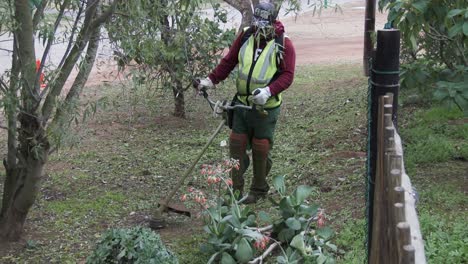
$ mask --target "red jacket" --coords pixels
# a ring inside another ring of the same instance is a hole
[[[276,95],[289,87],[292,83],[294,78],[295,64],[295,49],[290,39],[286,37],[284,40],[284,51],[282,63],[280,65],[280,69],[281,73],[276,80],[275,80],[269,85],[272,96]],[[238,63],[238,53],[241,47],[241,43],[244,32],[241,32],[234,41],[227,54],[221,61],[219,64],[208,76],[214,84],[216,84],[226,79]],[[275,32],[278,36],[284,33],[284,26],[280,21],[276,20],[274,23],[275,28]],[[267,42],[263,41],[260,44],[260,48],[264,48]]]

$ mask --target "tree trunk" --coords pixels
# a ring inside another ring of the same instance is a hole
[[[252,23],[253,9],[250,2],[252,2],[253,7],[259,3],[259,0],[246,1],[244,0],[225,0],[223,1],[227,3],[230,5],[241,13],[242,17],[241,26],[240,24],[239,31],[240,31],[245,27],[249,26]]]
[[[175,87],[173,87],[174,100],[175,104],[174,116],[182,118],[185,118],[185,106],[184,93],[182,83],[178,81]]]
[[[12,176],[8,174],[14,174],[16,180],[10,199],[3,203],[8,205],[2,211],[4,212],[0,220],[0,240],[13,241],[20,239],[26,217],[35,200],[40,187],[40,183],[42,176],[43,168],[48,158],[49,144],[45,134],[45,130],[41,127],[41,123],[38,118],[25,114],[20,114],[19,119],[21,125],[19,131],[18,166],[7,171],[7,178]]]

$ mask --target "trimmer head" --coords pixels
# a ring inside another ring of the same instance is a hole
[[[167,227],[167,223],[163,217],[159,218],[154,218],[154,217],[149,220],[149,227],[154,230],[159,230],[164,228]]]
[[[170,203],[172,204],[165,205],[161,203],[158,203],[158,207],[157,211],[153,214],[153,216],[149,221],[149,227],[154,230],[164,229],[168,225],[166,219],[163,215],[163,213],[167,213],[168,211],[187,216],[187,217],[191,217],[191,211],[186,208],[183,204],[176,204]]]

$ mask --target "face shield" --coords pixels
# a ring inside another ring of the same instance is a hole
[[[272,24],[268,18],[266,19],[260,16],[254,15],[252,21],[252,25],[254,28],[255,32],[255,36],[264,39],[272,38],[274,35],[274,28]]]

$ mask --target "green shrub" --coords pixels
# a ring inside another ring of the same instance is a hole
[[[92,254],[87,260],[87,264],[114,263],[139,263],[144,264],[148,263],[161,264],[177,264],[178,260],[173,254],[173,253],[166,249],[159,236],[148,228],[138,227],[127,229],[114,229],[108,230],[97,244],[96,248]]]

